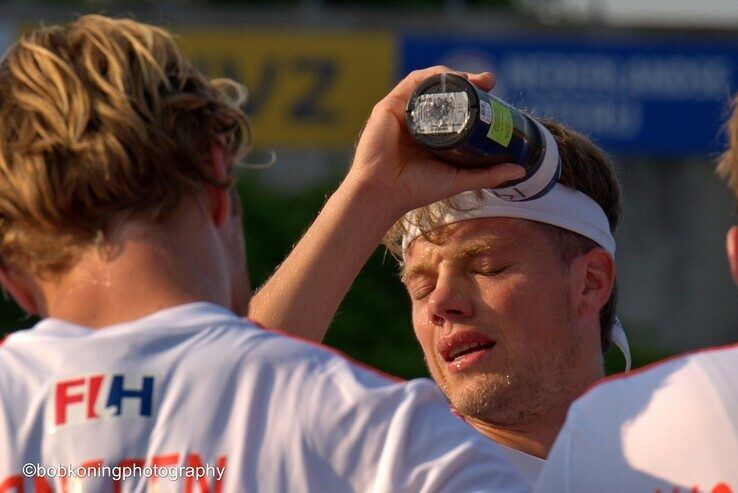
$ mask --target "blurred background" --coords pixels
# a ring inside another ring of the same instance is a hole
[[[211,76],[226,76],[245,82],[251,93],[246,109],[252,120],[257,148],[250,161],[266,161],[274,149],[278,164],[265,171],[243,171],[239,183],[245,206],[248,258],[254,287],[263,283],[314,218],[349,166],[354,142],[374,103],[411,69],[442,63],[460,70],[495,72],[499,83],[493,92],[521,109],[560,120],[591,137],[613,156],[625,193],[624,221],[616,236],[620,291],[619,315],[629,333],[636,367],[683,350],[738,341],[738,300],[725,261],[724,235],[736,220],[729,190],[713,174],[714,161],[725,145],[721,124],[726,118],[732,93],[738,89],[738,2],[731,0],[404,0],[389,1],[372,0],[171,0],[160,2],[40,2],[4,0],[0,2],[0,48],[5,49],[22,30],[42,24],[66,22],[83,13],[98,12],[164,25],[177,33],[186,52]],[[380,247],[357,280],[334,321],[326,342],[367,363],[404,378],[427,374],[410,325],[408,299],[398,279],[396,262]],[[7,300],[0,311],[0,335],[35,323]],[[623,361],[615,354],[607,354],[610,372],[621,370]]]

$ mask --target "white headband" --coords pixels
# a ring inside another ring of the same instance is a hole
[[[630,371],[632,363],[628,340],[625,332],[620,320],[616,317],[614,323],[611,328],[610,339],[613,344],[621,351],[625,359],[625,370],[626,372]]]
[[[549,192],[533,200],[514,202],[501,199],[490,190],[482,190],[482,199],[474,192],[465,192],[454,197],[459,210],[452,209],[438,202],[429,206],[434,217],[441,220],[440,224],[444,225],[475,218],[498,217],[520,218],[553,225],[577,233],[594,241],[614,257],[616,246],[615,241],[610,231],[609,222],[605,213],[599,205],[587,195],[558,183]],[[627,339],[621,323],[616,319],[611,331],[611,340],[624,354],[626,362],[626,372],[631,368],[631,358]],[[411,212],[405,218],[407,231],[402,240],[403,255],[412,241],[422,234],[421,228],[414,220]],[[426,231],[430,225],[423,225]]]
[[[455,210],[438,203],[432,204],[430,208],[435,217],[441,220],[441,224],[449,224],[469,219],[495,217],[520,218],[550,224],[577,233],[590,239],[602,247],[614,257],[615,249],[615,241],[610,231],[608,219],[601,207],[592,199],[582,192],[573,190],[557,182],[551,191],[540,197],[529,201],[513,202],[498,198],[491,190],[482,190],[483,197],[480,199],[475,192],[465,192],[453,197],[460,210]],[[421,228],[412,219],[412,213],[408,213],[405,219],[408,230],[402,241],[403,253],[413,240],[422,234]]]

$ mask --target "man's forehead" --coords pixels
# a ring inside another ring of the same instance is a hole
[[[457,257],[466,257],[489,251],[503,251],[509,249],[523,249],[535,243],[534,237],[540,230],[536,228],[534,222],[522,219],[496,217],[494,218],[479,218],[461,221],[447,225],[430,233],[427,238],[420,236],[412,242],[404,256],[405,267],[429,259],[433,256],[441,254]]]
[[[463,220],[440,227],[428,233],[427,238],[421,235],[411,244],[408,253],[415,256],[416,245],[431,244],[437,246],[455,245],[453,246],[487,243],[493,245],[500,245],[529,240],[531,234],[539,230],[534,221],[516,218],[496,217],[488,217]]]

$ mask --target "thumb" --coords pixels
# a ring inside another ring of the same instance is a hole
[[[452,184],[452,190],[454,195],[465,191],[496,187],[505,182],[519,179],[525,176],[526,171],[522,166],[510,163],[506,163],[485,168],[471,169],[459,169]]]

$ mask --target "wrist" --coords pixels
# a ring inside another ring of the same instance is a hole
[[[388,229],[407,212],[402,207],[387,188],[376,181],[370,180],[356,174],[349,172],[335,193],[342,197],[347,206],[354,207],[363,211],[363,215],[375,224],[380,223]]]

